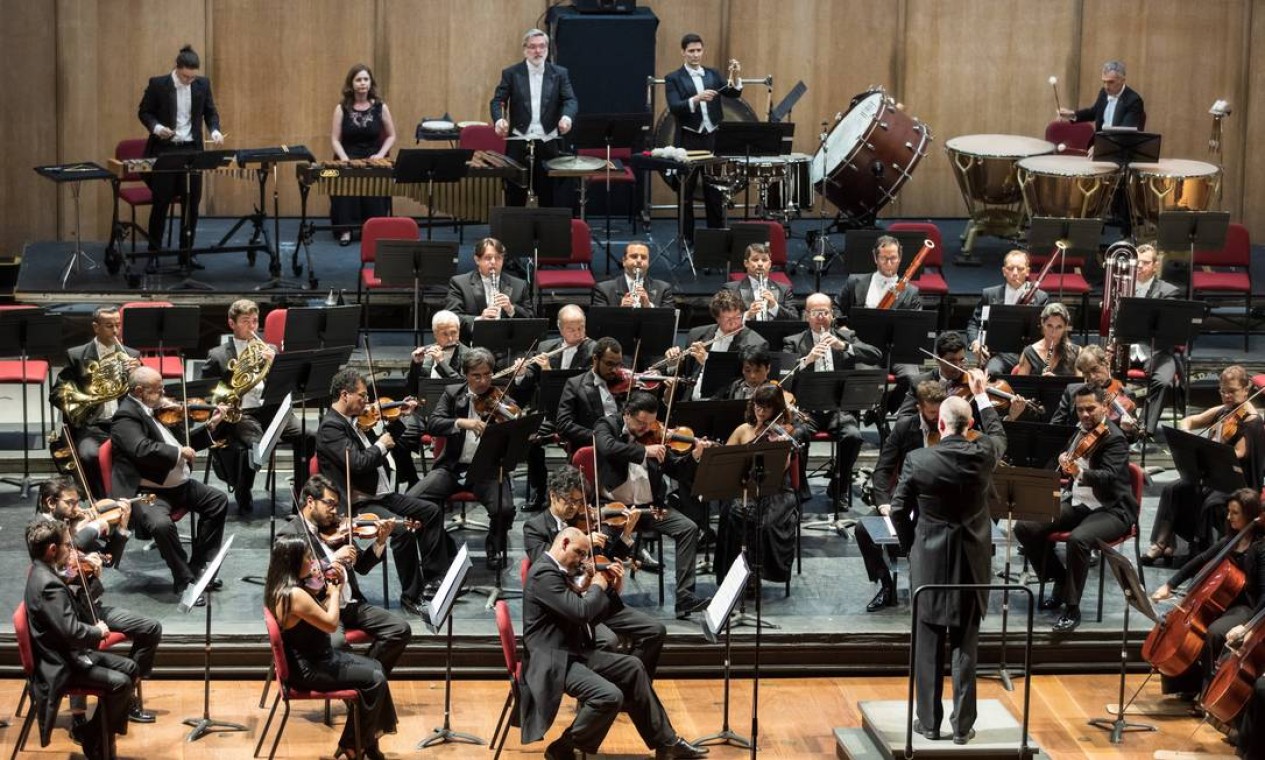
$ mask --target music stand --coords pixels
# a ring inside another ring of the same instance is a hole
[[[1030,468],[1040,470],[1052,470],[1059,454],[1066,448],[1075,429],[1074,426],[1053,425],[1045,423],[1003,420],[1007,443],[1005,459],[1015,467]]]
[[[576,149],[604,149],[605,168],[601,176],[605,178],[606,207],[605,239],[603,243],[605,250],[607,272],[611,271],[611,265],[615,262],[611,248],[611,216],[612,146],[632,147],[641,139],[643,132],[649,129],[651,124],[651,114],[647,112],[634,113],[582,114],[577,116],[567,137]],[[586,180],[581,179],[581,217],[584,213]]]
[[[276,410],[261,438],[249,451],[251,463],[257,471],[266,460],[269,465],[269,480],[267,485],[270,496],[270,514],[269,519],[270,535],[269,546],[275,541],[276,499],[276,470],[275,449],[286,426],[287,418],[292,410],[292,400],[293,394],[282,386],[277,386],[277,390],[265,389],[267,399],[282,391],[286,391],[276,406]],[[296,452],[294,457],[302,461],[302,451]],[[303,485],[297,482],[293,485],[297,492]],[[303,438],[297,449],[306,448]],[[299,466],[296,471],[306,472]],[[271,404],[264,403],[265,408]]]
[[[425,182],[427,186],[427,240],[431,240],[433,235],[434,187],[435,182],[453,183],[467,176],[468,164],[473,157],[474,151],[470,149],[403,149],[398,152],[392,174],[395,184],[413,184]]]
[[[1041,307],[1031,306],[994,304],[983,306],[987,310],[987,335],[989,352],[994,355],[1002,353],[1021,354],[1024,348],[1043,338],[1040,322]]]
[[[694,264],[697,268],[705,270],[715,270],[725,273],[742,270],[745,246],[736,244],[734,231],[730,228],[703,228],[695,231],[695,240],[693,256]],[[751,242],[759,242],[756,238],[762,236],[751,236]]]
[[[1103,221],[1099,219],[1076,219],[1056,217],[1033,217],[1030,221],[1030,227],[1028,233],[1028,250],[1033,252],[1052,251],[1057,241],[1064,241],[1068,246],[1064,256],[1097,254],[1102,237]],[[1062,262],[1060,268],[1066,263]]]
[[[923,233],[916,231],[905,231],[893,232],[882,229],[848,229],[845,234],[845,243],[844,258],[846,275],[859,275],[876,271],[876,264],[874,260],[874,251],[878,238],[884,236],[894,237],[899,241],[901,258],[897,271],[904,271],[917,253],[921,250],[926,237]]]
[[[1200,332],[1208,311],[1208,303],[1200,301],[1131,297],[1120,299],[1115,316],[1115,341],[1126,344],[1141,343],[1149,346],[1149,357],[1154,357],[1157,350],[1172,351],[1175,347],[1190,345]],[[1147,394],[1143,404],[1142,421],[1149,419],[1149,407],[1152,401],[1151,394]],[[1146,450],[1143,446],[1142,464],[1145,469]],[[1184,371],[1181,375],[1183,383],[1187,383]]]
[[[772,354],[788,354],[782,350],[786,338],[805,331],[806,327],[805,322],[785,319],[772,319],[765,321],[747,321],[746,326],[766,340],[769,345],[768,351]],[[794,360],[789,362],[781,361],[777,369],[788,371],[800,357],[794,354],[789,354]]]
[[[725,440],[744,420],[747,401],[738,399],[681,401],[673,405],[672,414],[674,424],[689,427],[694,431],[696,436],[710,438],[714,440]]]
[[[1077,382],[1076,378],[1065,376],[1022,375],[1006,375],[1005,379],[1011,386],[1015,393],[1041,405],[1045,411],[1044,415],[1037,415],[1030,404],[1028,410],[1039,419],[1046,423],[1052,418],[1059,406],[1069,385]],[[1066,427],[1067,435],[1071,435],[1071,427]]]
[[[670,346],[675,344],[678,313],[676,309],[664,308],[642,308],[638,309],[616,306],[595,306],[588,309],[587,322],[590,334],[612,337],[619,341],[625,355],[637,353],[639,367],[633,367],[633,371],[640,371],[649,365],[652,357],[662,356]]]
[[[703,450],[694,484],[693,493],[699,500],[755,499],[754,517],[757,533],[754,547],[743,546],[742,554],[749,557],[755,584],[755,637],[752,668],[752,707],[750,745],[753,756],[758,746],[759,724],[758,720],[762,613],[761,571],[762,567],[762,543],[757,532],[763,523],[762,497],[779,493],[783,487],[791,446],[789,440],[732,446],[707,447]],[[744,525],[743,536],[744,545],[749,532]],[[741,625],[745,621],[740,617],[735,624]]]
[[[723,702],[723,721],[721,730],[696,739],[693,744],[703,746],[710,744],[726,744],[749,750],[751,745],[749,740],[730,729],[730,687],[732,658],[731,651],[731,620],[735,607],[741,600],[750,574],[745,555],[740,552],[732,563],[716,593],[706,609],[701,624],[704,637],[713,644],[718,642],[720,630],[723,626],[725,640]]]
[[[577,369],[559,370],[550,369],[541,372],[539,382],[537,386],[537,399],[536,408],[546,414],[546,419],[552,422],[556,420],[564,387],[571,378],[582,375],[590,370],[586,369]]]
[[[477,320],[471,322],[471,344],[486,348],[499,357],[525,353],[539,343],[549,330],[549,321],[545,319],[521,319],[501,318],[503,319]]]
[[[707,360],[704,364],[698,382],[702,385],[699,392],[700,400],[712,397],[735,379],[742,376],[742,368],[741,351],[710,351],[707,355]]]
[[[446,284],[456,272],[459,252],[459,243],[455,241],[433,241],[395,240],[378,240],[373,273],[388,287],[411,287],[413,292],[412,315],[412,331],[415,345],[421,345],[420,313],[423,307],[421,292],[422,286],[441,286]],[[428,153],[439,151],[419,151]]]
[[[571,251],[571,208],[499,207],[491,208],[489,223],[490,235],[504,243],[507,257],[527,260],[531,265],[523,268],[531,272],[538,268],[541,249],[551,258],[569,258]],[[534,284],[534,273],[529,278]]]
[[[180,353],[199,347],[199,330],[200,308],[196,306],[143,307],[123,309],[123,322],[121,330],[127,337],[127,344],[140,350],[153,349],[161,353],[172,349]]]
[[[34,167],[35,172],[58,184],[69,183],[74,207],[74,247],[62,271],[61,281],[63,291],[66,287],[70,274],[78,269],[81,262],[86,270],[96,269],[97,263],[82,249],[80,202],[82,182],[92,180],[110,180],[114,189],[115,199],[115,226],[118,227],[117,215],[118,211],[117,199],[119,182],[112,172],[93,162],[79,162],[74,164],[41,166]],[[108,271],[112,274],[116,273],[118,266],[117,253],[114,249],[114,240],[115,234],[112,230],[111,240],[106,252],[106,262]]]
[[[60,317],[50,315],[39,308],[0,309],[0,356],[19,356],[21,375],[24,381],[28,378],[28,362],[32,359],[43,359],[48,361],[62,353],[62,323]],[[23,477],[19,479],[4,477],[0,481],[16,485],[21,489],[21,498],[25,500],[29,496],[31,483],[29,465],[29,408],[25,384],[21,387],[23,425],[22,429]],[[43,409],[41,405],[41,434],[44,428]],[[71,446],[76,445],[73,440],[66,443]]]
[[[246,726],[236,723],[212,719],[209,712],[210,698],[210,672],[212,641],[212,601],[214,594],[207,593],[205,597],[204,672],[204,704],[201,718],[189,718],[181,722],[185,725],[191,726],[192,730],[186,738],[186,742],[193,742],[215,731],[235,732],[249,730]],[[200,577],[185,590],[178,604],[178,610],[183,613],[187,613],[196,605],[196,601],[219,572],[224,559],[235,538],[235,533],[225,539],[218,553],[208,564]]]
[[[752,156],[778,156],[783,154],[783,137],[788,126],[793,130],[793,124],[781,124],[777,123],[724,121],[717,127],[714,154],[722,156],[743,156],[748,167]],[[748,182],[744,191],[744,219],[749,218],[751,182]]]
[[[536,433],[545,417],[543,413],[534,413],[488,426],[480,440],[466,475],[467,482],[492,481],[497,484],[497,511],[500,512],[504,481],[526,457],[531,446],[530,437]],[[499,598],[508,598],[521,595],[521,591],[504,590],[501,584],[501,570],[496,570],[494,586],[475,586],[470,589],[474,592],[488,594],[486,609],[492,609]],[[506,556],[503,542],[502,559]]]
[[[346,346],[354,347],[358,344],[362,308],[359,304],[346,306],[294,307],[287,309],[286,324],[281,347],[285,353]]]
[[[921,351],[930,351],[933,347],[936,335],[936,313],[922,310],[870,309],[853,308],[848,316],[848,326],[856,332],[859,340],[881,349],[884,355],[884,364],[889,367],[896,363],[921,363],[925,355]]]
[[[446,572],[438,590],[424,611],[423,620],[432,633],[438,633],[441,626],[446,628],[444,719],[443,726],[434,728],[429,736],[416,745],[417,750],[448,742],[462,742],[479,745],[484,743],[482,739],[471,734],[452,731],[451,725],[452,659],[453,625],[451,609],[472,565],[469,556],[468,545],[463,543]]]
[[[161,154],[155,158],[151,171],[155,173],[179,173],[182,184],[182,198],[189,198],[191,173],[212,170],[228,166],[235,159],[235,152],[231,150],[206,150],[202,151],[180,151]],[[190,276],[192,255],[191,250],[194,246],[192,222],[197,210],[188,203],[182,203],[179,260],[179,273],[184,279],[169,290],[193,289],[202,290],[215,290],[210,285],[194,279]]]
[[[1189,259],[1185,262],[1188,266],[1187,300],[1193,300],[1193,261],[1196,250],[1216,251],[1224,248],[1230,220],[1230,212],[1166,211],[1158,215],[1156,231],[1157,236],[1156,245],[1161,251],[1188,251]]]
[[[1192,483],[1201,484],[1215,491],[1230,493],[1246,486],[1245,476],[1232,446],[1166,425],[1162,427],[1165,440],[1169,446],[1175,466],[1182,478]]]
[[[325,399],[329,396],[330,383],[337,372],[350,358],[352,346],[341,346],[331,348],[281,352],[276,355],[265,381],[263,392],[264,403],[279,403],[281,398],[289,394],[292,402],[298,401],[300,407],[299,417],[302,440],[307,441],[306,412],[307,404]],[[300,472],[306,472],[309,466],[308,447],[304,444],[296,454],[301,460]]]
[[[1003,573],[999,576],[1008,583],[1012,583],[1011,566],[1014,522],[1015,518],[1052,522],[1061,512],[1061,488],[1058,474],[1055,470],[1023,467],[1000,467],[994,470],[989,498],[989,512],[994,521],[1005,520],[1007,526]],[[996,675],[1006,691],[1014,691],[1006,656],[1006,638],[1009,609],[1009,587],[1003,589],[999,663],[996,667]],[[1026,677],[1027,673],[1021,670],[1019,677]]]
[[[1125,597],[1126,602],[1122,632],[1121,661],[1117,711],[1115,719],[1097,718],[1087,721],[1090,725],[1110,732],[1110,743],[1121,744],[1125,732],[1158,731],[1154,725],[1127,722],[1125,718],[1127,708],[1136,698],[1141,689],[1126,704],[1125,699],[1125,685],[1128,669],[1128,644],[1130,608],[1136,609],[1150,620],[1158,623],[1159,619],[1130,561],[1100,538],[1096,541],[1102,562],[1107,562]]]
[[[1117,163],[1122,166],[1137,162],[1144,163],[1152,163],[1160,161],[1162,136],[1155,133],[1143,132],[1131,129],[1105,128],[1095,133],[1092,148],[1093,160]]]
[[[461,385],[463,381],[456,378],[420,378],[415,392],[418,403],[417,413],[421,415],[423,420],[427,419],[437,406],[438,402],[447,388],[456,385]]]

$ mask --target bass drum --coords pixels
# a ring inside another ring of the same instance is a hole
[[[746,176],[738,172],[738,168],[732,161],[707,167],[708,174],[716,183],[729,185],[731,194],[740,192],[746,185]],[[675,143],[677,124],[675,117],[670,111],[665,109],[660,115],[654,126],[652,147],[672,147]],[[751,123],[758,122],[759,118],[751,106],[741,99],[724,97],[722,101],[723,118],[727,121]],[[676,176],[660,172],[665,181],[675,190]]]

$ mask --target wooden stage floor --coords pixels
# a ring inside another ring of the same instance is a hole
[[[1158,716],[1153,712],[1174,712],[1175,704],[1160,697],[1158,681],[1152,680],[1130,713],[1131,720],[1153,723],[1157,733],[1128,733],[1120,746],[1110,744],[1106,733],[1087,725],[1089,719],[1106,715],[1106,706],[1116,703],[1118,680],[1108,675],[1079,676],[1039,676],[1033,680],[1031,733],[1046,757],[1061,758],[1126,758],[1175,757],[1233,758],[1233,752],[1218,732],[1187,715]],[[771,679],[760,683],[760,755],[767,758],[802,759],[836,757],[832,728],[861,725],[857,704],[861,700],[905,698],[907,681],[899,678],[835,678],[827,679]],[[146,706],[158,714],[156,725],[134,725],[119,744],[121,758],[248,758],[267,714],[256,707],[261,684],[257,681],[215,681],[212,691],[212,718],[245,723],[252,732],[213,735],[189,745],[181,720],[202,715],[202,682],[161,680],[146,683]],[[443,681],[398,681],[391,685],[401,717],[398,735],[384,737],[381,746],[389,757],[415,756],[414,745],[443,720]],[[720,729],[722,682],[713,680],[661,680],[656,688],[679,734],[691,739]],[[507,690],[504,680],[455,682],[453,729],[489,738]],[[320,709],[297,704],[278,752],[278,758],[331,757],[343,718],[343,709],[335,709],[335,729],[322,726]],[[601,758],[637,759],[648,755],[627,718],[621,716],[604,745]],[[9,757],[21,723],[12,717],[22,682],[0,681],[5,697],[0,703],[0,716],[10,720],[10,727],[0,731],[0,757]],[[23,757],[54,760],[73,756],[63,709],[62,723],[49,747],[39,750],[36,730]],[[750,733],[750,681],[734,682],[731,727],[743,736]],[[979,698],[1001,700],[1018,719],[1022,705],[1024,681],[1016,682],[1016,693],[1005,692],[996,681],[980,680]],[[423,756],[459,758],[490,757],[485,747],[449,743],[423,751]],[[514,730],[503,758],[540,757],[546,742],[522,747]],[[708,758],[742,758],[747,751],[714,745]],[[556,737],[574,713],[565,703],[549,740]],[[1141,676],[1130,676],[1128,687],[1134,690],[1141,682]],[[1133,714],[1137,708],[1152,715]]]

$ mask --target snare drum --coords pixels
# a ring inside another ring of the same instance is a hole
[[[1171,211],[1206,211],[1212,207],[1219,192],[1222,179],[1222,169],[1212,164],[1196,160],[1162,159],[1154,163],[1130,163],[1127,182],[1129,206],[1135,233],[1146,235],[1153,231],[1161,213]]]
[[[853,221],[866,225],[871,224],[881,209],[892,200],[926,153],[932,134],[928,126],[896,108],[895,101],[880,87],[855,97],[846,114],[841,115],[812,160],[810,176],[816,190]]]
[[[1029,216],[1069,218],[1105,218],[1109,212],[1114,191],[1121,177],[1121,170],[1115,163],[1097,162],[1081,156],[1047,155],[1024,158],[1019,161],[1017,175]]]
[[[785,160],[784,172],[780,179],[769,185],[767,210],[772,216],[799,217],[805,209],[810,209],[813,203],[812,186],[810,176],[812,157],[805,154],[794,153],[781,157]]]
[[[970,253],[976,236],[984,234],[1018,238],[1026,221],[1022,202],[1023,198],[1017,177],[1017,165],[1020,160],[1029,157],[1054,153],[1055,145],[1047,141],[1019,135],[979,134],[954,137],[946,143],[946,150],[971,220],[964,236],[963,252]]]

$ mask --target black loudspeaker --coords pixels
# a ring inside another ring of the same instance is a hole
[[[629,13],[606,15],[582,13],[571,7],[556,6],[549,11],[549,25],[554,48],[554,62],[568,69],[581,114],[604,114],[643,112],[646,108],[646,81],[654,72],[658,19],[650,8],[640,7]]]

